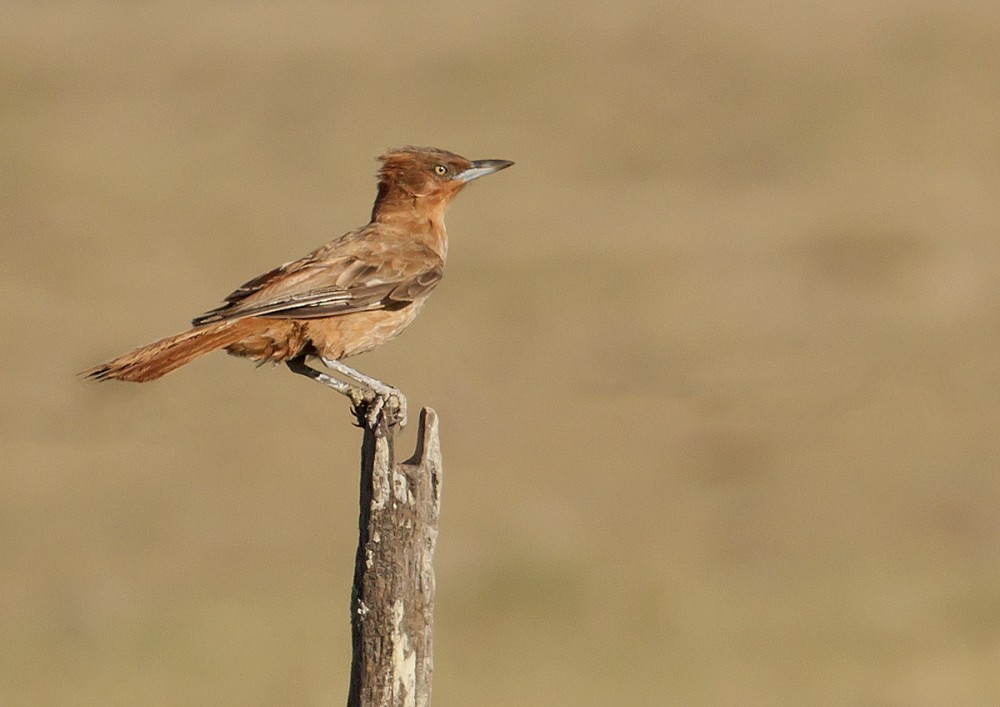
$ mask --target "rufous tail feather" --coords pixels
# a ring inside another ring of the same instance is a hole
[[[99,366],[83,371],[81,375],[100,381],[113,379],[125,381],[140,382],[155,380],[203,355],[236,342],[248,334],[245,320],[235,320],[191,329],[136,349]]]

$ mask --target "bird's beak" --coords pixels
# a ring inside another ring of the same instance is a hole
[[[478,160],[472,162],[469,168],[457,174],[454,178],[464,182],[468,182],[478,178],[504,169],[514,164],[512,161],[500,160]]]

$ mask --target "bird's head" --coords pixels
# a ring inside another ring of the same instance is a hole
[[[502,160],[480,160],[472,161],[453,153],[436,148],[408,146],[388,151],[378,159],[383,163],[378,174],[379,190],[372,216],[374,221],[382,209],[410,209],[439,211],[443,217],[443,210],[459,191],[470,181],[511,166],[513,162]]]

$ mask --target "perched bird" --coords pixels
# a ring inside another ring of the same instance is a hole
[[[381,155],[377,192],[369,223],[321,247],[304,257],[282,265],[244,284],[226,297],[224,304],[194,319],[192,328],[137,349],[82,373],[95,380],[152,381],[219,347],[258,362],[283,362],[294,372],[317,380],[352,398],[356,407],[366,400],[380,410],[388,406],[396,423],[405,424],[407,403],[399,391],[344,364],[342,359],[370,350],[390,340],[411,323],[442,276],[447,254],[447,239],[443,215],[451,201],[468,182],[513,165],[505,160],[470,160],[437,148],[403,147]],[[309,358],[318,358],[325,366],[351,382],[347,383],[307,364]]]

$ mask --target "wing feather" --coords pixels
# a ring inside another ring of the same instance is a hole
[[[227,296],[224,304],[194,319],[192,324],[199,326],[249,317],[310,319],[336,316],[363,311],[400,309],[426,295],[443,276],[443,260],[426,245],[374,232],[370,226],[323,247],[301,259],[290,262],[249,281]]]

